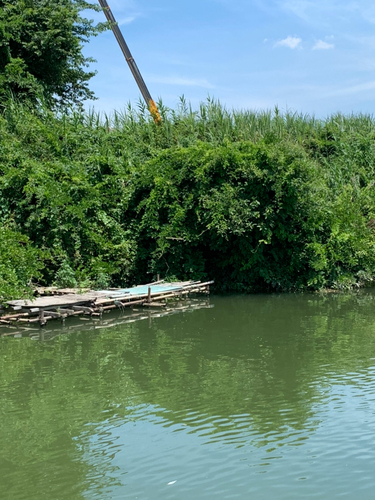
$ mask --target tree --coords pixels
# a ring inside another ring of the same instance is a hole
[[[87,83],[96,72],[86,69],[94,59],[85,57],[82,53],[83,44],[88,42],[91,36],[95,36],[105,28],[105,24],[94,25],[93,21],[81,16],[81,12],[87,9],[98,10],[97,6],[82,0],[0,0],[0,101],[12,94],[18,98],[36,100],[42,97],[51,107],[80,104],[83,100],[95,98]]]

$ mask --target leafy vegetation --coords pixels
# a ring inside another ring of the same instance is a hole
[[[42,267],[40,256],[37,250],[31,246],[28,238],[6,227],[0,227],[0,300],[13,298],[18,299],[20,294],[25,296],[30,295],[31,291],[30,285],[31,279],[39,277],[39,271]]]
[[[157,274],[185,279],[215,279],[218,290],[257,291],[318,289],[324,287],[347,288],[371,282],[375,274],[375,249],[374,245],[375,211],[374,187],[375,177],[375,120],[368,116],[333,116],[323,120],[291,113],[230,111],[211,99],[194,112],[183,100],[174,111],[159,104],[163,118],[162,126],[156,126],[143,105],[107,117],[75,110],[57,113],[11,101],[0,117],[0,217],[3,224],[12,223],[15,230],[27,237],[37,251],[43,255],[43,268],[39,281],[44,283],[65,282],[102,286],[128,284],[149,280]]]
[[[86,99],[95,97],[88,87],[88,82],[95,72],[85,70],[93,59],[84,57],[82,53],[82,45],[102,30],[104,25],[94,26],[92,22],[80,15],[83,9],[98,9],[98,7],[83,0],[0,0],[0,101],[4,106],[9,94],[33,102],[44,100],[49,106],[78,104]]]

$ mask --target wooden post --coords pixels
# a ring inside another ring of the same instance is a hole
[[[46,321],[44,315],[44,309],[42,308],[40,308],[39,315],[39,320],[40,326],[44,326],[46,323]]]
[[[157,274],[157,282],[161,281],[160,280],[160,274]]]
[[[151,303],[151,287],[148,287],[148,297],[147,302],[150,303]]]

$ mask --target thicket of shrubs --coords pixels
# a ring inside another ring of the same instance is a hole
[[[324,287],[346,288],[371,282],[375,275],[375,119],[368,116],[333,116],[323,121],[293,113],[230,111],[210,100],[194,112],[182,101],[177,110],[168,110],[160,104],[163,120],[162,126],[156,126],[143,106],[108,117],[76,111],[55,113],[41,108],[36,110],[12,101],[2,110],[0,122],[0,299],[24,294],[32,280],[43,284],[113,286],[149,281],[157,275],[181,279],[215,279],[218,290],[254,291],[318,289]]]

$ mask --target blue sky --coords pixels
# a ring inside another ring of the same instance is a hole
[[[229,108],[259,110],[277,107],[323,117],[338,111],[346,113],[375,113],[375,2],[370,0],[176,0],[110,0],[110,6],[154,99],[161,97],[166,105],[174,107],[182,94],[195,107],[209,95],[218,99]],[[107,32],[90,41],[83,53],[98,60],[93,67],[99,72],[90,83],[99,100],[94,103],[95,109],[108,112],[121,109],[129,102],[136,103],[140,94],[112,32]],[[88,17],[103,21],[104,14],[90,13]]]

